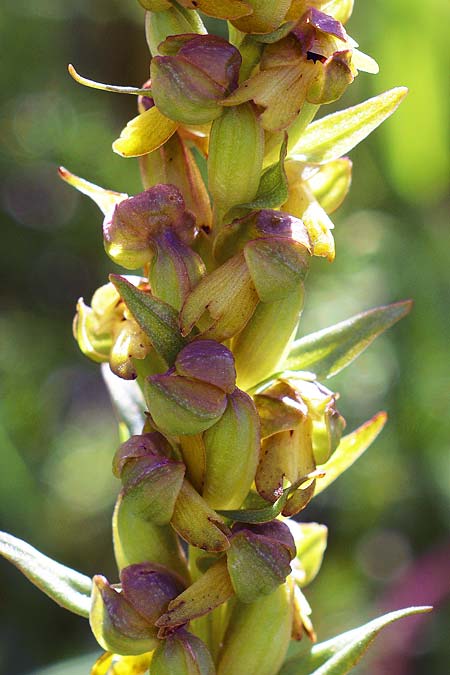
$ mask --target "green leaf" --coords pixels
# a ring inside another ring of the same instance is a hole
[[[371,344],[373,340],[407,314],[412,306],[412,301],[408,300],[376,308],[356,315],[333,326],[311,334],[295,341],[283,366],[287,370],[304,370],[314,372],[319,379],[335,375],[348,365]]]
[[[182,337],[178,325],[178,312],[171,306],[156,298],[150,293],[141,291],[123,277],[112,274],[109,278],[116,288],[133,316],[142,329],[149,337],[156,351],[166,362],[168,366],[172,366],[179,351],[185,346],[186,342]]]
[[[51,559],[41,553],[25,542],[7,533],[0,532],[0,554],[19,569],[30,581],[59,605],[79,615],[87,618],[89,615],[91,600],[90,601],[92,583],[90,578]]]
[[[284,162],[286,157],[287,151],[288,138],[286,134],[280,150],[279,160],[264,171],[261,177],[257,193],[254,199],[250,202],[238,206],[237,209],[274,209],[279,207],[287,201],[288,197],[288,186],[287,179],[284,167]]]
[[[383,628],[404,617],[431,611],[432,607],[424,606],[422,607],[412,607],[392,612],[376,619],[356,629],[344,633],[325,642],[313,646],[305,645],[305,641],[298,643],[292,643],[286,660],[278,675],[346,675],[360,660],[369,646]]]
[[[269,522],[278,516],[286,505],[291,496],[303,483],[323,475],[322,471],[314,471],[300,479],[290,486],[285,489],[280,497],[272,504],[261,508],[251,509],[229,510],[216,510],[219,514],[234,521],[239,522],[259,524]]]
[[[145,422],[145,412],[146,408],[142,392],[136,381],[131,381],[120,378],[113,373],[108,364],[104,363],[101,367],[102,375],[110,396],[121,430],[125,427],[127,433],[121,433],[121,437],[126,441],[129,436],[136,435],[141,435]]]
[[[388,415],[384,412],[379,412],[378,414],[351,433],[343,437],[336,450],[328,461],[324,464],[319,466],[317,470],[322,470],[326,475],[317,482],[314,497],[325,489],[333,482],[359,458],[377,437],[385,425]]]
[[[396,110],[407,93],[407,87],[398,87],[387,91],[360,104],[327,116],[309,125],[289,154],[289,156],[301,161],[312,163],[322,163],[334,160],[346,154],[366,137]]]

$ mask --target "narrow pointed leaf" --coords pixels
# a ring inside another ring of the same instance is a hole
[[[402,618],[431,611],[431,607],[424,606],[422,607],[411,607],[392,612],[376,619],[356,629],[344,633],[323,643],[305,648],[305,643],[295,643],[288,653],[288,657],[278,675],[345,675],[352,670],[362,657],[369,646],[383,628]]]
[[[370,420],[359,427],[350,434],[343,437],[338,447],[329,460],[317,469],[323,470],[325,475],[317,483],[314,497],[325,489],[356,461],[374,441],[383,428],[387,420],[387,414],[381,411]]]
[[[92,583],[90,578],[47,557],[25,542],[9,534],[0,532],[0,554],[19,569],[30,581],[59,605],[74,613],[87,618],[89,615],[91,600],[90,601]]]
[[[385,92],[360,104],[327,116],[310,124],[290,153],[290,156],[297,160],[314,163],[321,163],[334,160],[346,154],[364,139],[397,109],[407,92],[406,87],[398,87]]]
[[[284,365],[285,370],[307,370],[315,373],[319,379],[335,375],[348,365],[371,344],[373,340],[407,314],[412,306],[412,301],[404,301],[380,307],[361,313],[333,326],[306,336],[294,342]]]
[[[150,339],[155,349],[170,367],[173,364],[178,353],[187,342],[181,337],[178,327],[178,314],[174,308],[153,296],[138,289],[124,278],[118,275],[110,275],[110,280],[114,285],[137,322]]]
[[[125,436],[124,441],[128,436],[141,434],[145,423],[145,404],[142,392],[136,381],[128,381],[118,377],[111,370],[108,364],[102,364],[101,369],[102,375],[112,402],[121,430],[124,427],[127,433],[121,433],[121,438]]]

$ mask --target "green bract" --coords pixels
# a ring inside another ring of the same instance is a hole
[[[97,573],[92,579],[49,559],[12,535],[0,535],[0,552],[59,605],[89,619],[93,634],[106,653],[93,666],[94,675],[346,675],[385,624],[428,608],[401,610],[311,648],[302,635],[315,639],[311,610],[303,591],[318,575],[327,545],[326,525],[290,521],[364,452],[381,432],[387,417],[382,411],[350,433],[337,407],[339,395],[321,384],[350,364],[374,339],[410,311],[410,300],[379,307],[305,336],[300,325],[308,271],[314,255],[333,261],[336,252],[330,216],[343,202],[351,186],[352,163],[345,155],[396,110],[407,91],[400,86],[360,104],[313,121],[321,105],[337,101],[360,71],[377,73],[377,63],[360,51],[343,26],[354,8],[351,0],[138,0],[145,11],[146,38],[150,49],[150,78],[141,88],[101,84],[68,69],[76,82],[95,89],[136,96],[138,112],[113,143],[113,151],[124,157],[138,157],[144,190],[132,196],[99,187],[61,168],[59,173],[66,182],[95,201],[103,214],[103,240],[107,255],[121,268],[138,271],[134,277],[113,274],[92,296],[91,306],[79,298],[73,333],[82,353],[101,367],[119,424],[120,448],[111,451],[114,475],[121,481],[113,516],[113,543],[118,572],[116,583]],[[228,39],[208,32],[198,12],[228,22]]]

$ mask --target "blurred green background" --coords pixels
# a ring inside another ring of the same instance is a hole
[[[445,52],[449,5],[443,0],[422,3],[403,0],[375,0],[357,5],[347,29],[380,64],[380,76],[361,75],[339,103],[340,108],[399,84],[410,86],[410,94],[394,117],[353,153],[354,179],[349,199],[335,216],[337,259],[332,266],[317,260],[309,277],[302,333],[318,329],[368,308],[409,297],[415,300],[414,312],[367,351],[358,362],[329,383],[341,393],[340,408],[351,430],[380,409],[389,411],[390,423],[372,449],[341,479],[308,507],[304,520],[325,522],[330,528],[329,548],[321,574],[307,592],[320,640],[352,627],[386,610],[411,604],[435,603],[436,611],[424,618],[410,619],[384,636],[357,672],[369,675],[443,675],[450,662],[449,558],[450,466],[449,439],[449,271],[447,122],[450,114],[444,83],[449,64]],[[108,469],[118,442],[115,424],[97,367],[83,358],[71,336],[71,321],[78,296],[87,300],[115,266],[103,254],[100,215],[94,205],[57,180],[58,163],[103,186],[133,194],[140,190],[137,163],[112,154],[111,142],[135,111],[135,98],[82,89],[67,76],[66,64],[72,61],[80,72],[100,81],[139,85],[148,77],[148,55],[142,27],[143,11],[134,0],[3,0],[0,15],[2,58],[0,62],[0,205],[2,238],[0,344],[0,526],[53,557],[84,572],[115,576],[110,535],[110,513],[119,486]],[[7,564],[0,560],[0,673],[22,675],[56,662],[98,650],[86,622],[56,607]],[[58,665],[47,674],[81,675],[89,672],[89,658],[82,665]]]

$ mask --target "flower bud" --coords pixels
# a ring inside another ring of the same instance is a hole
[[[257,394],[254,398],[255,403],[261,423],[261,437],[264,439],[282,431],[288,431],[293,429],[301,422],[308,413],[308,409],[305,403],[299,398],[295,396],[292,387],[286,382],[281,380],[267,389],[261,394]]]
[[[175,362],[175,368],[177,373],[182,376],[189,377],[208,383],[222,390],[226,393],[231,394],[235,389],[236,372],[232,353],[223,345],[212,340],[198,340],[189,344],[180,351]]]
[[[297,398],[299,395],[308,408],[308,413],[312,421],[312,438],[314,457],[317,464],[322,464],[326,462],[337,447],[345,427],[345,421],[336,408],[336,400],[338,396],[321,384],[297,378],[289,379],[289,384],[295,389]]]
[[[262,419],[262,453],[255,480],[259,494],[269,501],[275,502],[283,487],[285,478],[293,484],[304,479],[304,484],[297,489],[289,499],[282,512],[285,516],[293,515],[305,507],[314,494],[315,480],[308,480],[308,476],[315,471],[316,464],[323,464],[338,445],[345,423],[335,407],[335,395],[317,382],[309,381],[298,378],[291,378],[267,389],[261,394],[255,397],[255,403]]]
[[[240,601],[249,604],[264,595],[272,593],[276,587],[283,583],[291,571],[290,562],[295,556],[296,552],[294,540],[287,525],[279,521],[275,520],[262,525],[235,524],[232,529],[232,536],[230,540],[230,548],[227,552],[227,566],[234,589]]]
[[[226,394],[219,388],[195,379],[167,373],[163,375],[154,375],[146,380],[144,393],[151,416],[158,429],[169,435],[196,434],[213,425],[222,415],[226,407]]]
[[[184,198],[187,210],[195,215],[197,228],[201,230],[211,228],[211,210],[209,197],[201,174],[190,149],[179,133],[176,133],[159,149],[140,158],[140,167],[142,180],[146,189],[161,183],[173,185],[179,189]]]
[[[350,188],[352,176],[352,162],[348,157],[342,158],[328,162],[319,167],[305,166],[302,177],[307,184],[314,196],[326,213],[331,213],[338,209],[347,195]],[[291,164],[295,165],[294,160]]]
[[[203,492],[204,499],[215,509],[236,509],[240,507],[251,487],[259,459],[260,436],[259,431],[259,419],[252,399],[239,389],[235,389],[233,393],[229,394],[226,409],[220,420],[206,431],[203,436],[205,451],[205,472]]]
[[[217,675],[229,675],[233,673],[244,673],[248,675],[276,675],[283,662],[288,648],[291,635],[293,612],[292,591],[288,584],[283,584],[271,593],[249,604],[237,602],[232,611],[220,654],[217,670]]]
[[[153,656],[150,667],[149,675],[189,675],[215,675],[215,667],[211,656],[205,644],[197,637],[183,629],[181,629],[160,643]]]
[[[286,20],[297,20],[304,14],[306,10],[312,6],[332,17],[343,24],[350,18],[353,8],[354,0],[293,0],[286,16]]]
[[[333,102],[340,98],[354,78],[352,71],[352,54],[350,50],[344,50],[333,54],[323,62],[323,66],[313,80],[308,88],[307,95],[307,100],[313,104],[324,104]]]
[[[287,413],[281,414],[280,425],[280,430],[267,437],[263,441],[261,451],[261,458],[256,474],[255,481],[258,492],[265,499],[274,503],[280,495],[286,478],[292,485],[303,479],[307,486],[301,485],[289,499],[282,512],[286,516],[291,516],[304,508],[313,496],[315,487],[315,480],[307,481],[307,476],[315,470],[316,466],[313,452],[312,439],[312,422],[301,399],[296,397],[295,391],[286,387],[279,387],[268,393],[279,399],[280,408],[287,405]],[[281,430],[285,428],[287,415],[291,416],[293,423],[291,430]],[[299,414],[297,423],[292,412],[296,409]],[[285,403],[287,395],[292,399],[292,403]],[[272,430],[276,429],[275,424]]]
[[[113,284],[109,283],[99,288],[94,294],[91,301],[92,307],[87,306],[81,297],[77,304],[77,313],[74,319],[73,327],[74,335],[82,352],[89,358],[97,362],[109,362],[111,369],[115,374],[124,379],[135,379],[137,375],[137,367],[136,360],[141,361],[145,360],[147,372],[154,372],[164,368],[164,364],[157,355],[149,338],[132,316]],[[143,289],[149,285],[138,277],[128,277],[133,288],[135,284]]]
[[[335,254],[335,247],[332,232],[334,225],[324,209],[316,199],[312,190],[310,183],[302,178],[303,165],[299,167],[299,163],[290,161],[285,164],[288,178],[289,193],[288,199],[282,207],[297,217],[302,219],[308,232],[311,242],[313,255],[327,258],[330,262],[334,260]]]
[[[282,22],[291,4],[291,0],[246,0],[246,2],[253,10],[251,14],[232,21],[233,25],[241,31],[247,33],[270,33],[278,28]]]
[[[114,473],[122,479],[123,486],[122,497],[122,503],[126,503],[126,508],[137,518],[149,521],[158,525],[168,524],[172,517],[176,500],[180,491],[186,469],[182,463],[169,458],[161,451],[161,447],[167,452],[167,442],[158,432],[133,437],[121,445],[114,459]]]
[[[159,52],[165,56],[157,56],[152,59],[151,66],[152,93],[157,107],[167,117],[183,124],[202,124],[213,120],[222,114],[222,108],[219,102],[237,86],[241,57],[238,50],[222,38],[212,35],[196,35],[188,34],[181,36],[172,36],[159,46]]]
[[[117,263],[129,269],[136,269],[151,261],[155,253],[154,249],[155,241],[169,229],[185,244],[190,244],[194,238],[195,224],[193,216],[185,210],[184,200],[178,189],[174,186],[161,184],[153,187],[135,196],[120,202],[114,210],[111,217],[106,219],[103,227],[105,246],[108,255]]]
[[[155,240],[155,255],[150,265],[149,280],[152,290],[156,296],[176,309],[180,310],[189,292],[200,280],[205,272],[205,266],[199,255],[177,237],[172,231],[169,230]]]
[[[268,239],[261,239],[252,241],[247,244],[244,251],[245,259],[258,295],[262,302],[272,302],[284,298],[301,285],[306,276],[309,266],[310,255],[303,245],[296,242],[274,237]]]
[[[120,592],[110,584],[104,577],[98,575],[93,578],[93,586],[92,605],[90,617],[90,623],[92,631],[99,644],[106,650],[125,655],[140,654],[155,649],[158,643],[154,628],[137,612]]]
[[[206,34],[206,29],[200,17],[196,11],[187,11],[182,7],[176,7],[168,3],[164,11],[152,10],[146,13],[145,22],[145,29],[147,42],[152,56],[159,55],[158,46],[170,36],[189,33]]]
[[[377,67],[371,58],[358,52],[339,21],[313,7],[308,7],[293,27],[289,34],[265,47],[260,63],[260,70],[244,82],[223,101],[223,106],[231,106],[252,100],[256,104],[264,108],[261,118],[262,126],[269,132],[277,132],[287,128],[295,121],[306,102],[316,105],[333,101],[340,97],[357,73],[357,68],[371,72],[376,72]]]
[[[251,8],[246,0],[180,0],[179,4],[188,9],[197,9],[209,16],[224,19],[234,19],[251,13]]]
[[[199,340],[189,344],[180,351],[175,361],[175,369],[164,374],[150,377],[145,384],[145,394],[149,411],[157,427],[169,435],[190,435],[200,433],[218,421],[224,412],[227,404],[226,394],[234,390],[236,377],[233,357],[227,348],[211,340]]]
[[[92,360],[99,363],[108,361],[111,348],[114,342],[113,337],[119,323],[123,318],[123,306],[120,308],[120,297],[112,284],[107,284],[97,289],[93,296],[90,307],[85,304],[83,298],[78,299],[77,312],[73,324],[73,333],[83,354]]]
[[[159,615],[164,611],[171,599],[178,595],[183,587],[182,582],[174,574],[162,567],[149,563],[145,563],[124,568],[121,573],[121,588],[110,585],[105,577],[98,575],[94,577],[90,622],[92,630],[98,642],[104,649],[124,655],[142,654],[157,647],[157,630],[154,624]]]
[[[213,199],[216,223],[220,224],[226,213],[234,206],[252,201],[257,193],[261,175],[264,150],[264,141],[263,130],[255,109],[251,104],[247,103],[242,105],[225,109],[222,116],[213,123],[211,130],[208,159],[208,186]]]
[[[214,255],[218,262],[223,263],[240,251],[245,249],[246,244],[254,240],[261,239],[281,238],[287,241],[291,240],[309,251],[311,245],[308,233],[302,221],[286,212],[282,212],[270,209],[262,209],[250,213],[242,218],[236,219],[222,228],[217,235],[214,244]]]

